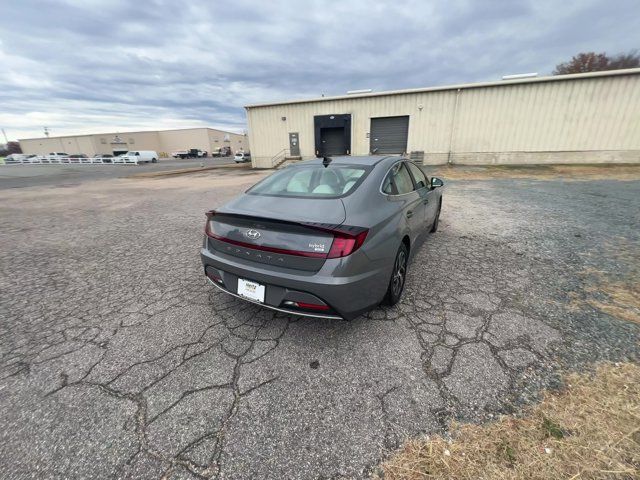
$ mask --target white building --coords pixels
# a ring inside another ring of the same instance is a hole
[[[386,153],[406,153],[426,164],[503,164],[640,162],[640,68],[572,75],[517,79],[482,83],[339,96],[251,105],[246,106],[253,167],[270,168],[288,158],[309,158],[319,155]]]
[[[116,155],[131,150],[154,150],[162,156],[167,155],[174,151],[194,148],[209,152],[227,146],[234,152],[240,150],[249,151],[247,136],[215,129],[202,127],[196,128],[155,131],[123,132],[36,138],[19,140],[23,153],[43,155],[53,152],[64,152],[70,154],[77,154],[81,153],[91,156],[97,154],[112,154]]]

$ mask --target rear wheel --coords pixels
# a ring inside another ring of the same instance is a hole
[[[399,248],[395,259],[391,277],[386,295],[383,301],[386,305],[392,306],[398,303],[401,298],[405,284],[408,258],[408,250],[405,244],[403,242]]]

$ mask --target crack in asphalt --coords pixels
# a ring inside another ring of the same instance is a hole
[[[144,197],[144,208],[131,211],[83,189],[72,193],[80,206],[70,215],[65,207],[71,194],[43,191],[15,193],[0,209],[0,241],[15,248],[1,252],[0,403],[4,412],[0,442],[0,476],[29,479],[32,475],[93,478],[364,478],[371,474],[382,459],[409,438],[434,432],[447,433],[450,420],[483,421],[537,399],[542,388],[557,386],[560,368],[585,368],[597,360],[638,360],[639,327],[587,308],[570,308],[568,292],[581,292],[577,273],[591,262],[619,269],[616,259],[588,256],[611,236],[625,239],[632,249],[640,244],[637,231],[610,201],[611,216],[583,206],[574,198],[585,194],[583,185],[536,184],[547,193],[543,198],[526,189],[526,181],[482,182],[484,195],[478,198],[477,182],[455,183],[447,190],[439,232],[424,239],[408,272],[405,297],[395,308],[380,307],[351,322],[318,320],[275,313],[212,290],[205,281],[197,257],[201,219],[197,214],[237,193],[241,186],[154,190],[104,184],[123,205]],[[561,225],[540,221],[545,200],[577,216]],[[37,214],[46,237],[18,227]],[[575,231],[585,223],[601,227],[576,240]],[[618,193],[637,203],[632,187],[622,185]],[[589,189],[600,188],[607,199],[606,187],[599,182]],[[544,235],[530,228],[534,222]]]

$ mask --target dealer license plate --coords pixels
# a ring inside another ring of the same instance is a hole
[[[265,290],[265,286],[255,282],[247,280],[242,279],[238,279],[238,284],[237,293],[241,296],[264,304]]]

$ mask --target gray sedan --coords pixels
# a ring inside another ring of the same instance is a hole
[[[396,156],[375,156],[359,157],[345,156],[300,162],[274,173],[222,207],[208,212],[201,258],[206,276],[214,286],[232,295],[272,309],[305,316],[352,319],[384,302],[391,306],[400,301],[405,283],[407,267],[422,236],[437,229],[442,203],[442,180],[435,178],[428,179],[420,168],[409,160]]]

